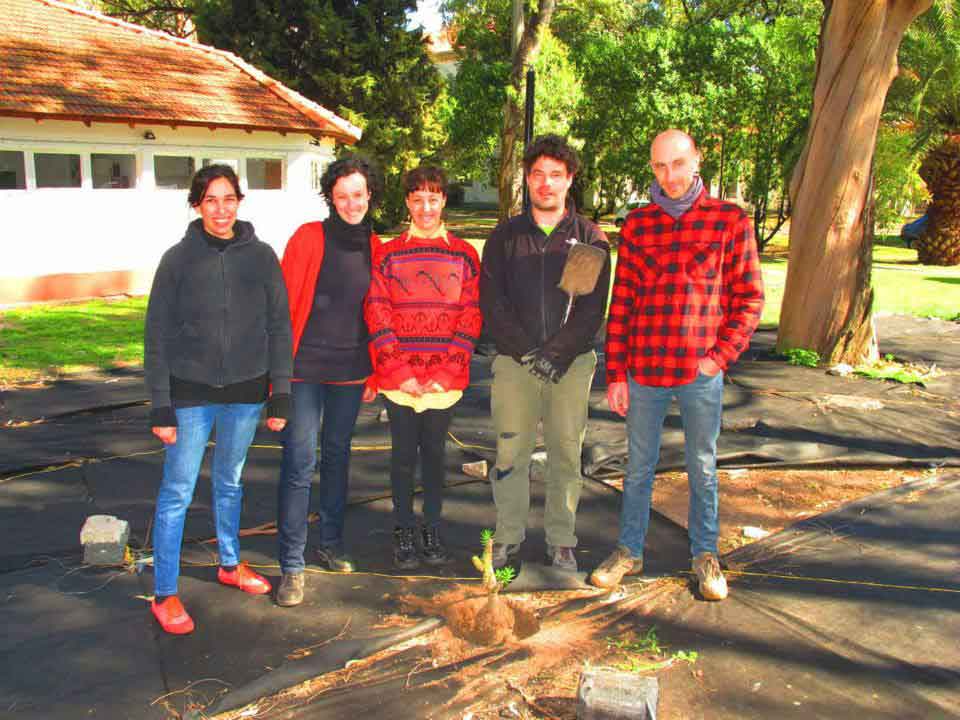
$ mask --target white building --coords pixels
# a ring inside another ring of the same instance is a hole
[[[4,221],[0,267],[0,304],[147,291],[161,253],[180,239],[194,213],[187,205],[187,188],[193,171],[211,162],[228,162],[238,171],[245,194],[239,216],[254,223],[259,237],[281,252],[292,231],[303,222],[326,217],[327,208],[318,194],[318,178],[332,158],[336,142],[356,143],[361,130],[272,79],[231,54],[49,0],[0,0],[0,216]]]

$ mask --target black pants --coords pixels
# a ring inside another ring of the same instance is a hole
[[[414,527],[416,522],[413,510],[413,496],[416,485],[415,478],[418,454],[420,458],[423,493],[422,510],[424,521],[427,525],[439,524],[442,508],[442,498],[445,475],[445,443],[453,409],[423,411],[417,414],[412,408],[400,405],[384,398],[390,424],[392,445],[391,464],[391,480],[395,522],[398,527]]]

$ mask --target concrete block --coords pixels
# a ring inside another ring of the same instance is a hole
[[[655,720],[659,694],[658,678],[640,676],[634,673],[606,668],[586,668],[581,675],[578,690],[577,720]]]
[[[80,539],[84,551],[83,556],[83,563],[90,565],[120,565],[124,563],[126,546],[129,538],[129,522],[109,515],[94,515],[87,518],[81,530]]]
[[[486,460],[480,460],[480,461],[465,463],[462,466],[462,472],[468,476],[483,479],[487,479],[488,475],[488,465]]]

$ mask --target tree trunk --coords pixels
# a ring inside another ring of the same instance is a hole
[[[504,110],[504,119],[500,145],[500,161],[498,175],[499,215],[501,220],[520,212],[522,175],[518,150],[519,141],[522,135],[523,110],[521,106],[522,86],[526,65],[533,60],[538,49],[542,29],[549,26],[555,7],[555,0],[541,0],[538,12],[532,15],[526,23],[519,41],[513,53],[511,73]]]
[[[813,107],[807,141],[791,180],[792,217],[789,262],[778,336],[778,350],[801,348],[817,351],[825,361],[856,364],[872,358],[876,345],[871,316],[872,295],[869,279],[871,233],[864,233],[864,222],[872,222],[868,200],[871,166],[879,120],[887,91],[897,71],[896,52],[909,23],[932,5],[932,0],[826,0],[819,45]]]
[[[919,262],[923,264],[947,266],[960,264],[960,136],[950,136],[926,155],[918,171],[930,191],[932,198],[928,212],[929,220],[927,227],[914,244],[917,250]]]

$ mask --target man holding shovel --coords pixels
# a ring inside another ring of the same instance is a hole
[[[619,543],[615,551],[591,574],[590,583],[603,588],[614,588],[624,576],[642,573],[644,545],[663,424],[672,397],[677,398],[684,430],[686,462],[690,494],[688,525],[693,569],[703,598],[722,601],[728,588],[717,558],[718,516],[716,449],[720,430],[724,372],[746,348],[760,318],[764,299],[758,252],[750,220],[739,206],[709,197],[699,176],[700,156],[692,138],[679,130],[667,130],[656,137],[651,147],[651,166],[656,178],[649,191],[652,203],[629,214],[623,228],[607,332],[606,365],[609,408],[627,419],[629,458],[623,493]]]
[[[530,210],[498,224],[484,248],[480,281],[480,303],[487,329],[499,352],[493,363],[492,414],[497,436],[497,457],[491,480],[498,518],[492,556],[494,567],[505,566],[524,540],[530,503],[529,467],[536,442],[538,421],[542,421],[547,456],[545,522],[548,561],[558,569],[577,570],[575,520],[581,487],[581,450],[586,427],[589,393],[597,361],[593,343],[604,317],[610,274],[609,248],[605,235],[595,224],[578,215],[567,195],[580,164],[574,150],[558,135],[544,135],[533,141],[522,158],[532,206]]]

